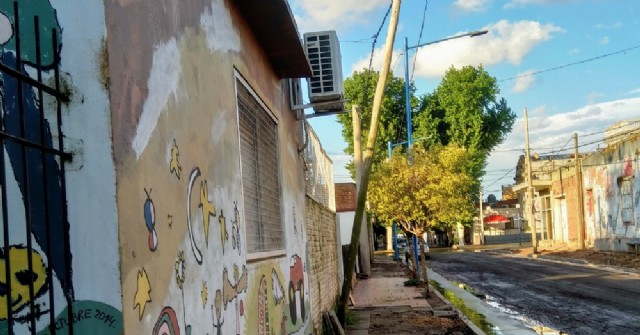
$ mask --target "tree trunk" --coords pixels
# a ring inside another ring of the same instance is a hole
[[[425,242],[421,236],[418,236],[419,248],[420,259],[422,271],[422,275],[426,284],[425,288],[426,290],[426,295],[428,298],[430,293],[429,290],[429,285],[427,269],[426,262],[426,258],[424,250],[424,244]]]
[[[419,279],[419,273],[418,265],[415,261],[416,257],[415,253],[415,249],[413,245],[413,238],[409,238],[407,234],[405,232],[405,236],[407,236],[406,248],[408,248],[409,252],[409,261],[412,261],[414,264],[412,268],[414,276],[415,279]]]
[[[380,108],[382,103],[387,77],[389,72],[400,8],[401,0],[392,0],[392,12],[388,28],[388,33],[384,49],[385,53],[384,64],[381,70],[376,88],[372,109],[371,123],[363,159],[363,171],[362,175],[361,186],[358,191],[356,210],[352,232],[351,243],[348,256],[345,265],[345,275],[340,298],[337,308],[338,318],[343,326],[345,322],[346,311],[351,291],[351,282],[353,275],[360,232],[365,209],[366,195],[368,190],[371,165],[377,132],[379,127]]]
[[[447,242],[447,247],[451,247],[455,244],[453,232],[453,228],[449,226],[447,228],[446,226]]]

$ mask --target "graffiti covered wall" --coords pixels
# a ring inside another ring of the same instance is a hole
[[[588,239],[595,241],[596,249],[628,251],[627,240],[631,238],[640,238],[640,179],[638,175],[639,168],[638,153],[640,149],[640,140],[635,136],[594,154],[583,160],[585,219]]]
[[[118,212],[120,232],[124,330],[128,334],[300,334],[312,332],[305,224],[304,165],[297,151],[302,145],[295,115],[289,108],[285,85],[278,78],[243,18],[230,1],[220,0],[194,1],[134,1],[112,1],[106,4],[111,91],[114,157],[116,162]],[[255,234],[247,228],[245,217],[252,214],[244,204],[241,146],[236,85],[243,85],[276,122],[278,140],[272,144],[278,154],[281,171],[279,178],[281,218],[284,229],[284,250],[264,256],[248,252],[248,239]]]
[[[51,88],[55,88],[55,73],[59,73],[60,93],[65,103],[58,104],[51,94],[42,92],[34,85],[18,81],[15,74],[0,71],[0,100],[4,130],[13,135],[41,145],[50,151],[15,141],[4,141],[3,149],[6,184],[7,206],[3,208],[7,229],[0,232],[0,328],[2,334],[48,333],[53,328],[59,334],[67,334],[72,325],[76,333],[122,334],[122,326],[118,243],[115,198],[115,175],[111,147],[109,104],[101,65],[105,55],[103,47],[105,36],[104,8],[101,1],[84,1],[80,7],[77,2],[49,0],[0,1],[0,55],[2,64],[12,68],[18,73]],[[71,155],[70,160],[52,150],[60,149]],[[61,113],[59,122],[57,114],[58,105]]]

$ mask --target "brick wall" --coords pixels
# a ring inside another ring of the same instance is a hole
[[[310,267],[308,271],[311,302],[312,318],[315,329],[320,329],[322,321],[322,313],[329,310],[333,307],[339,292],[338,256],[337,251],[336,217],[335,213],[327,208],[306,196],[305,225],[307,233],[308,244],[307,249],[309,253],[310,261]]]
[[[356,183],[335,183],[336,212],[346,212],[355,211],[356,207],[356,200],[357,196],[356,191]]]

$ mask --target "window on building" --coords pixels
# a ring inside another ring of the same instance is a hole
[[[247,251],[251,254],[262,253],[263,256],[270,256],[275,251],[284,250],[284,234],[281,213],[281,188],[280,183],[278,127],[277,121],[255,94],[242,79],[238,78],[236,82],[240,142],[241,170],[242,177]]]
[[[621,216],[623,224],[628,225],[634,225],[633,199],[632,180],[628,178],[623,178],[620,182],[621,205],[622,209],[621,212]]]

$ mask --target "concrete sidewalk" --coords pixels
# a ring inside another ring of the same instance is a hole
[[[368,279],[359,280],[352,294],[354,305],[349,308],[357,315],[358,323],[354,325],[347,326],[345,330],[346,334],[353,335],[367,335],[370,324],[371,315],[382,312],[432,311],[434,310],[422,296],[420,288],[403,286],[406,279],[404,272],[388,273],[383,273],[374,270],[371,277]],[[374,255],[374,264],[396,264],[392,257],[387,255]]]
[[[424,311],[431,312],[436,316],[445,316],[457,313],[463,321],[478,334],[485,334],[454,307],[443,297],[437,293],[447,304],[434,309],[421,294],[424,288],[410,287],[403,286],[407,279],[404,272],[388,273],[374,270],[371,277],[367,279],[359,280],[352,294],[354,305],[349,307],[356,315],[358,319],[357,324],[346,327],[345,332],[349,335],[368,335],[371,317],[381,313],[394,312]],[[482,314],[495,326],[494,333],[499,334],[528,335],[536,333],[521,322],[512,318],[506,313],[497,309],[462,289],[455,286],[443,277],[429,269],[429,277],[445,289],[454,292],[456,296],[463,300],[467,306]],[[391,256],[382,254],[374,257],[374,264],[391,263],[396,263]]]

